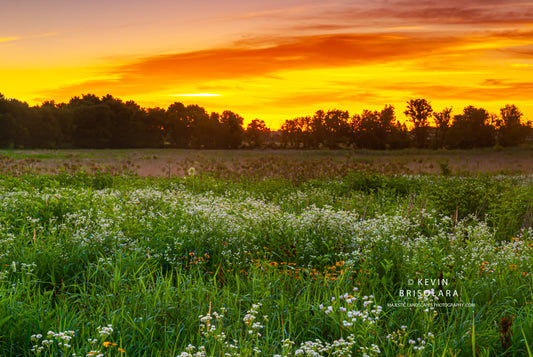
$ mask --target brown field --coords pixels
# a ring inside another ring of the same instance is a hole
[[[129,173],[144,176],[182,176],[194,173],[209,173],[219,177],[228,177],[246,176],[259,178],[268,177],[281,177],[293,180],[342,176],[351,171],[363,171],[387,174],[447,174],[456,175],[497,174],[515,175],[520,174],[533,174],[533,147],[523,147],[498,150],[491,149],[440,151],[419,150],[380,151],[362,150],[311,150],[307,151],[293,150],[183,150],[179,149],[97,150],[0,150],[0,173],[17,175],[29,173],[55,174],[62,172],[73,173],[82,171],[87,172]]]

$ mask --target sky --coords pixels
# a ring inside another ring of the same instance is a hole
[[[261,118],[274,130],[285,120],[312,114],[317,110],[342,109],[354,114],[366,109],[378,110],[389,104],[394,105],[398,119],[405,120],[403,112],[409,99],[422,98],[429,100],[436,112],[450,106],[457,115],[467,105],[482,107],[495,114],[506,104],[516,104],[529,120],[533,120],[533,1],[509,0],[375,0],[334,1],[268,0],[192,1],[146,0],[0,0],[0,94],[36,105],[48,100],[67,102],[71,97],[89,93],[101,96],[108,93],[124,100],[133,100],[145,107],[167,107],[174,102],[202,105],[209,112],[231,110],[244,117],[245,122]]]

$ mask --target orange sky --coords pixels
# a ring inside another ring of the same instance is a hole
[[[247,0],[218,1],[198,0],[188,3],[166,0],[98,0],[85,2],[69,0],[21,0],[0,3],[0,94],[35,104],[51,99],[61,102],[83,93],[108,94],[127,100],[131,99],[146,107],[166,107],[174,101],[205,106],[208,111],[233,110],[249,121],[255,118],[263,119],[273,128],[277,128],[283,120],[314,113],[317,109],[343,109],[355,113],[367,109],[380,109],[386,104],[393,104],[401,120],[407,99],[425,98],[431,101],[435,110],[452,105],[456,114],[466,105],[481,106],[495,113],[506,104],[516,104],[525,114],[527,119],[533,120],[533,2],[497,0],[418,0],[349,1]]]

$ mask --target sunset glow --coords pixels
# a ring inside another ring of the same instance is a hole
[[[179,97],[216,97],[220,96],[220,94],[206,93],[197,93],[193,94],[175,94],[170,96]]]
[[[48,2],[28,1],[4,2],[0,7],[0,92],[7,97],[23,100],[33,105],[52,99],[59,103],[82,93],[108,94],[149,107],[166,107],[176,101],[204,106],[207,111],[231,110],[250,120],[260,118],[276,129],[283,120],[310,114],[319,109],[343,109],[355,113],[367,109],[380,109],[386,104],[394,105],[401,120],[407,99],[427,98],[436,110],[452,105],[456,114],[466,105],[481,106],[494,113],[506,104],[515,104],[524,112],[526,120],[533,120],[533,5],[531,1],[488,0],[412,1],[408,0],[368,1],[235,0],[224,2],[201,0],[186,4],[169,0],[145,1],[95,1],[82,3],[62,0]]]

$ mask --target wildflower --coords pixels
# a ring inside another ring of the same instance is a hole
[[[104,347],[107,347],[105,348],[116,346],[117,344],[112,342],[106,341],[104,342],[103,343]]]

